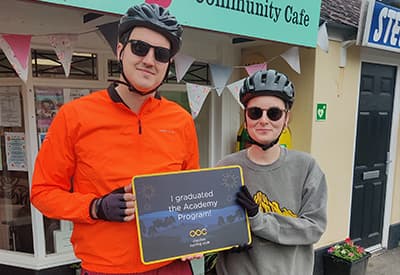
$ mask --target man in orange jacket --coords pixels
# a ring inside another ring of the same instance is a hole
[[[155,4],[144,3],[130,8],[120,21],[118,34],[119,38],[117,53],[121,69],[121,77],[107,89],[98,91],[64,105],[54,119],[37,157],[32,183],[31,198],[33,205],[50,218],[69,220],[75,223],[71,240],[76,256],[82,260],[82,275],[133,274],[193,274],[189,262],[180,260],[144,265],[140,259],[138,235],[135,219],[134,197],[130,183],[133,176],[137,175],[199,168],[198,144],[193,120],[189,114],[178,105],[161,97],[157,90],[168,73],[170,62],[181,46],[182,27],[167,10]]]

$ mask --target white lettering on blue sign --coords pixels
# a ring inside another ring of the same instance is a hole
[[[375,2],[373,9],[373,13],[371,18],[371,22],[369,27],[368,38],[368,46],[376,45],[380,48],[391,50],[395,49],[400,50],[400,9],[390,6],[384,4],[379,2]]]

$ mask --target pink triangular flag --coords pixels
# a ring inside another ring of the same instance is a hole
[[[68,77],[70,73],[70,68],[72,60],[73,50],[74,43],[78,40],[78,36],[77,35],[69,34],[59,34],[55,35],[49,35],[48,37],[51,45],[54,49],[59,61],[60,61],[64,69],[64,70],[66,77]]]
[[[4,35],[0,35],[0,47],[3,51],[9,61],[21,79],[25,82],[27,81],[28,73],[28,62],[30,50],[31,35],[24,35],[6,34]]]
[[[248,75],[251,75],[257,71],[262,70],[266,70],[267,66],[267,64],[265,63],[259,63],[261,64],[256,64],[245,66],[246,72],[247,70]]]
[[[193,57],[178,53],[174,58],[175,67],[177,82],[179,83],[182,79],[186,73],[187,71],[195,60]]]
[[[211,89],[211,87],[199,85],[196,84],[186,83],[186,85],[188,96],[189,105],[191,110],[192,117],[195,118],[197,117],[206,98]]]

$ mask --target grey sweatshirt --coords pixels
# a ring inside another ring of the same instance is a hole
[[[256,216],[249,218],[253,241],[251,249],[240,253],[225,251],[218,254],[217,269],[217,275],[309,275],[313,273],[314,255],[313,246],[320,238],[326,227],[327,220],[326,216],[327,188],[325,176],[313,158],[305,153],[282,148],[279,159],[270,165],[257,165],[247,157],[247,149],[224,157],[217,165],[221,166],[232,165],[240,165],[243,170],[244,181],[250,192],[260,206],[260,210]]]

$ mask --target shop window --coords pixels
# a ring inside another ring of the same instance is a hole
[[[183,83],[187,82],[196,84],[205,85],[210,85],[210,80],[209,65],[205,63],[198,62],[194,62],[187,71],[183,77],[182,81],[181,82]],[[173,63],[170,68],[170,71],[166,80],[166,83],[177,83],[175,64]]]
[[[64,70],[62,65],[54,51],[44,50],[32,50],[31,55],[32,61],[32,65],[33,77],[50,78],[66,78]],[[71,62],[69,79],[79,79],[96,80],[98,79],[97,66],[97,55],[92,53],[78,53],[74,52],[72,58]]]
[[[24,121],[22,104],[21,87],[0,87],[0,136],[1,140],[0,147],[0,243],[0,249],[20,252],[33,253],[33,245],[32,224],[30,207],[28,173],[27,169],[25,143]]]
[[[198,62],[194,62],[188,70],[180,83],[184,83],[186,82],[198,84],[203,85],[210,85],[210,80],[209,65],[205,63]],[[114,60],[108,60],[108,77],[119,77],[120,71],[118,61]],[[170,70],[168,76],[165,82],[173,84],[178,82],[177,81],[175,67],[175,63],[171,63]]]
[[[58,112],[62,105],[70,101],[91,93],[90,89],[57,88],[50,87],[35,87],[36,125],[37,123],[38,143],[38,147],[40,148],[43,141],[54,117]],[[45,245],[47,254],[70,252],[72,251],[72,247],[69,241],[72,230],[72,223],[68,221],[62,221],[48,218],[44,216]]]
[[[164,97],[179,104],[180,105],[184,108],[190,113],[191,112],[187,95],[188,94],[184,92],[174,91],[162,91],[161,94]]]
[[[33,77],[50,78],[66,78],[62,64],[58,59],[54,51],[38,50],[32,50],[31,54],[32,60],[32,65]],[[97,55],[92,53],[74,53],[71,62],[69,79],[75,79],[98,80],[97,65]],[[19,77],[3,52],[0,50],[0,78],[11,77]]]
[[[17,73],[16,73],[11,64],[8,60],[4,53],[0,50],[0,78],[11,77],[18,77]]]

